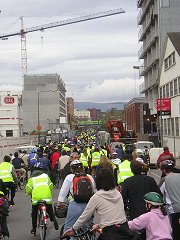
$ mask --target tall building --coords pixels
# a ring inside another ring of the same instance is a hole
[[[0,92],[0,137],[18,137],[22,135],[22,130],[21,132],[22,126],[22,93],[10,91],[4,91]]]
[[[67,115],[66,111],[66,91],[64,82],[58,74],[41,74],[37,75],[24,75],[24,81],[23,102],[23,131],[28,133],[38,129],[42,131],[53,130],[59,128],[62,123],[61,119],[65,119]]]
[[[90,111],[90,116],[91,120],[96,121],[100,118],[101,114],[101,110],[100,109],[92,108],[91,109],[89,108],[86,110]]]
[[[149,105],[151,115],[157,114],[156,105],[156,100],[158,97],[159,75],[159,70],[161,62],[163,47],[165,40],[167,32],[175,32],[180,31],[180,19],[179,15],[180,9],[180,0],[138,0],[137,5],[139,9],[138,20],[138,25],[142,25],[139,31],[139,41],[143,43],[139,51],[139,59],[143,59],[143,64],[140,68],[140,75],[144,77],[144,83],[140,87],[141,93],[145,93],[146,99]]]

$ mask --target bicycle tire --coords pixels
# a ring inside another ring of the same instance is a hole
[[[47,226],[44,222],[43,214],[41,213],[40,212],[39,221],[39,226],[40,238],[41,240],[45,240],[46,236],[46,234]]]
[[[25,186],[25,178],[24,180],[22,176],[20,176],[18,184],[20,189],[20,190],[24,190]]]

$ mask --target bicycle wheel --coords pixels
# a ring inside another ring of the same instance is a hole
[[[20,189],[23,190],[25,187],[25,180],[22,175],[21,177],[20,175],[19,179],[19,183],[18,184]]]
[[[45,224],[43,215],[44,214],[40,213],[39,218],[39,224],[40,238],[41,240],[45,240],[46,236],[47,225]]]

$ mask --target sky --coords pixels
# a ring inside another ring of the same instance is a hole
[[[21,25],[19,17],[23,15],[24,24],[24,28],[45,24],[53,22],[118,8],[122,8],[126,13],[90,21],[48,29],[43,32],[40,31],[26,34],[26,38],[28,62],[28,74],[43,74],[58,73],[65,83],[67,92],[66,96],[73,97],[75,101],[110,102],[119,101],[128,101],[134,97],[139,96],[139,86],[143,81],[143,79],[139,79],[138,70],[134,70],[132,66],[139,66],[138,57],[138,50],[141,46],[138,42],[138,35],[137,18],[138,12],[136,4],[137,0],[34,0],[7,0],[1,2],[0,11],[0,35],[11,32],[19,32]],[[21,40],[19,36],[8,37],[8,40],[0,40],[0,91],[7,90],[18,90],[22,89],[21,51]]]

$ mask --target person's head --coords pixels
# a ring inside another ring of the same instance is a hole
[[[58,147],[56,147],[58,146],[54,147],[53,151],[56,152],[58,151]]]
[[[108,156],[102,155],[100,158],[100,160],[99,165],[103,166],[107,165],[111,165],[111,163],[107,157]]]
[[[20,155],[22,152],[21,148],[19,151]]]
[[[18,156],[18,152],[15,152],[14,155],[15,158],[19,157]]]
[[[118,154],[115,152],[113,152],[111,156],[111,159],[117,159],[118,158]]]
[[[163,161],[161,165],[161,169],[162,173],[167,174],[171,173],[172,171],[173,173],[174,167],[174,162],[170,160],[165,160],[167,161]]]
[[[106,191],[112,190],[116,187],[116,183],[112,172],[108,169],[107,168],[103,168],[99,170],[96,177],[95,182],[96,182],[96,186],[97,190],[101,190],[102,189]]]
[[[87,153],[87,148],[84,148],[83,151],[83,153],[86,157]]]
[[[33,148],[31,151],[31,153],[36,153],[36,150]]]
[[[62,150],[61,153],[62,156],[68,155],[67,154],[66,150]]]
[[[40,159],[41,158],[43,157],[43,153],[40,151],[37,152],[37,153]]]
[[[79,156],[77,152],[72,152],[74,153],[71,153],[70,157],[70,161],[77,160],[79,159]]]
[[[33,167],[34,170],[43,170],[43,164],[40,162],[36,162]]]
[[[134,160],[132,161],[131,161],[130,165],[132,173],[135,175],[143,173],[142,172],[142,164],[138,161]]]
[[[73,160],[70,164],[70,168],[72,173],[83,173],[84,171],[84,169],[82,163],[78,160]]]
[[[3,160],[5,161],[3,162],[10,162],[11,160],[10,156],[6,155],[5,155]]]
[[[23,150],[23,154],[27,154],[27,151],[25,150]]]
[[[151,211],[151,209],[160,208],[163,214],[163,215],[167,215],[167,213],[163,205],[164,203],[163,199],[160,194],[159,194],[156,192],[150,192],[144,195],[144,200],[146,203],[146,207],[148,211]]]
[[[138,158],[138,154],[135,150],[134,152],[133,150],[132,155],[133,160],[136,160],[137,156]]]
[[[169,151],[169,147],[167,146],[166,146],[162,149],[166,152],[167,151]]]

